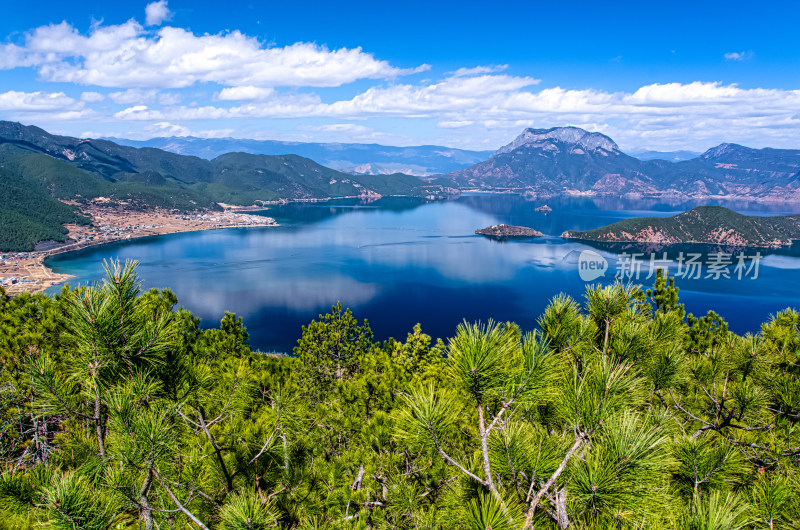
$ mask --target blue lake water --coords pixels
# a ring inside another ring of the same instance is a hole
[[[103,245],[50,258],[47,263],[58,272],[75,275],[72,286],[102,279],[102,260],[111,258],[139,260],[139,272],[147,287],[170,288],[177,294],[180,304],[202,318],[205,325],[216,325],[226,310],[244,317],[254,349],[292,351],[302,327],[339,300],[360,318],[367,318],[377,338],[404,337],[417,321],[424,331],[435,337],[450,337],[460,320],[488,319],[517,321],[524,329],[531,329],[552,295],[563,291],[581,300],[587,284],[579,277],[579,255],[590,248],[609,262],[607,273],[595,281],[611,283],[625,260],[619,253],[633,250],[621,248],[594,248],[582,243],[564,241],[558,236],[566,229],[585,230],[630,217],[673,215],[697,205],[689,203],[577,198],[547,200],[554,211],[547,216],[533,210],[546,201],[526,201],[519,197],[495,195],[465,195],[454,201],[432,202],[408,198],[386,198],[368,203],[352,200],[278,206],[263,213],[278,219],[279,227],[230,229],[169,235]],[[677,280],[682,301],[695,315],[713,309],[722,314],[737,332],[756,331],[771,313],[789,306],[800,307],[800,250],[795,247],[767,254],[758,260],[758,277],[753,280],[754,268],[737,280],[734,254],[727,278],[713,279],[704,269],[700,279]],[[547,236],[531,240],[495,241],[474,234],[475,229],[499,223],[531,226]],[[800,207],[728,203],[729,207],[746,214],[773,215],[797,213]],[[638,283],[653,284],[645,262]]]

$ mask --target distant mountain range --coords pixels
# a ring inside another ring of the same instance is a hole
[[[591,133],[574,126],[548,129],[527,129],[511,143],[499,149],[487,160],[466,169],[455,171],[436,181],[464,190],[503,191],[543,197],[567,194],[578,195],[622,195],[632,197],[673,197],[689,199],[737,199],[785,201],[800,201],[800,150],[767,149],[753,149],[734,144],[722,144],[689,161],[673,162],[658,159],[643,160],[624,154],[613,140],[599,133]]]
[[[746,216],[720,206],[702,206],[672,217],[660,218],[652,217],[628,219],[587,231],[565,231],[561,236],[566,239],[574,239],[607,243],[654,243],[671,245],[676,244],[697,243],[739,247],[777,248],[790,245],[796,240],[800,239],[800,215],[762,217],[756,216]]]
[[[462,166],[486,154],[431,146],[406,148],[353,144],[293,144],[278,142],[253,142],[252,149],[296,150],[310,155],[315,150],[328,161],[364,162],[358,170],[377,174],[352,174],[333,169],[295,153],[272,155],[232,152],[217,154],[226,146],[244,148],[243,140],[156,139],[151,142],[172,141],[170,149],[202,153],[206,158],[150,147],[132,147],[105,140],[82,139],[53,135],[36,127],[0,120],[0,249],[31,248],[36,241],[62,238],[66,232],[62,223],[85,222],[83,205],[100,196],[126,208],[219,209],[221,204],[248,205],[281,200],[322,200],[338,197],[375,198],[386,194],[442,198],[464,191],[512,192],[532,197],[580,195],[705,199],[734,199],[800,202],[800,150],[753,149],[734,144],[723,144],[687,161],[643,160],[627,155],[607,136],[573,127],[527,129],[512,142],[476,164],[449,173],[430,176],[415,176],[403,173],[382,174],[391,167],[416,168],[425,173],[443,167]]]
[[[673,162],[677,162],[689,160],[697,157],[702,153],[698,152],[684,150],[672,151],[663,151],[645,150],[641,151],[630,152],[631,156],[645,161],[659,159]]]
[[[280,200],[322,200],[334,197],[353,197],[374,198],[384,195],[408,195],[434,198],[451,192],[442,187],[405,174],[379,175],[352,175],[322,166],[309,159],[291,154],[276,156],[228,153],[210,160],[177,154],[154,148],[134,148],[103,140],[94,140],[52,135],[39,128],[0,120],[0,250],[29,250],[39,241],[51,239],[62,242],[67,232],[62,223],[88,222],[82,214],[89,201],[101,197],[126,208],[145,209],[158,207],[175,210],[220,209],[219,204],[247,205]]]
[[[471,151],[431,145],[404,147],[387,146],[376,144],[340,143],[310,143],[226,138],[216,139],[189,137],[160,137],[142,141],[114,138],[107,138],[120,145],[157,148],[174,153],[199,157],[211,160],[221,155],[233,152],[268,155],[294,154],[311,159],[322,165],[345,172],[359,174],[385,174],[402,173],[419,176],[425,176],[446,173],[465,168],[482,161],[492,155],[492,151]]]

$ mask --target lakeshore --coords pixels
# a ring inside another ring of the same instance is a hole
[[[427,335],[446,338],[463,319],[516,321],[532,328],[554,294],[563,293],[579,301],[584,300],[586,285],[580,277],[580,254],[592,249],[609,262],[605,274],[591,283],[612,284],[627,262],[618,247],[603,248],[558,237],[566,230],[588,230],[606,224],[638,216],[667,217],[696,206],[690,203],[673,206],[641,201],[605,201],[581,197],[548,201],[554,212],[544,216],[522,197],[476,194],[449,201],[428,201],[418,198],[386,197],[365,205],[360,199],[342,199],[321,203],[292,203],[276,205],[261,214],[273,216],[282,226],[278,229],[200,231],[99,246],[55,256],[45,261],[55,272],[74,275],[69,284],[90,284],[103,279],[102,261],[109,259],[137,260],[146,288],[169,288],[186,308],[202,319],[203,327],[214,326],[227,310],[247,321],[251,347],[266,351],[290,352],[297,343],[297,330],[328,311],[338,301],[368,319],[376,337],[403,337],[418,321]],[[702,316],[716,307],[735,332],[753,332],[777,310],[797,306],[798,294],[794,279],[800,267],[800,247],[762,250],[756,279],[755,268],[738,280],[735,258],[727,277],[710,277],[707,256],[701,256],[701,276],[676,280],[687,312]],[[473,234],[476,227],[503,224],[530,227],[546,235],[536,238],[499,241]],[[749,204],[736,209],[747,215],[794,214],[800,210],[775,210],[770,206]],[[630,280],[651,287],[648,263],[639,258],[640,274]],[[677,274],[677,260],[670,265],[671,274]],[[58,285],[46,292],[58,293]]]
[[[159,209],[132,211],[108,206],[92,205],[83,212],[91,218],[91,225],[63,225],[69,230],[67,242],[50,242],[40,243],[35,250],[28,252],[12,252],[0,254],[0,285],[10,297],[26,292],[31,293],[40,292],[69,280],[73,275],[54,273],[44,262],[47,257],[99,245],[125,240],[176,233],[243,227],[257,227],[278,226],[273,218],[250,213],[255,209],[230,207],[221,212],[207,211],[188,213],[177,213]]]

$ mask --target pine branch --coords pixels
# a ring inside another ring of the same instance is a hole
[[[164,480],[158,472],[157,470],[153,469],[153,473],[156,478],[172,500],[180,510],[183,513],[188,517],[203,530],[209,530],[207,526],[203,524],[200,520],[185,507],[166,484]]]
[[[543,497],[544,497],[566,468],[570,460],[574,455],[583,445],[588,439],[590,433],[580,433],[576,428],[575,435],[575,442],[569,450],[556,470],[535,496],[530,504],[528,511],[522,530],[526,530],[532,527],[532,522],[535,511]]]

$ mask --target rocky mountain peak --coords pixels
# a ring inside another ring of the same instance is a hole
[[[718,158],[722,156],[730,154],[743,149],[743,147],[737,144],[729,143],[723,143],[715,147],[709,149],[701,155],[701,158],[706,159],[711,159]]]
[[[605,135],[594,132],[589,132],[580,128],[579,127],[558,127],[547,129],[536,129],[530,128],[526,129],[512,142],[496,151],[495,155],[507,153],[524,146],[541,147],[557,142],[568,144],[590,151],[601,149],[611,152],[618,152],[619,148],[615,142]]]

